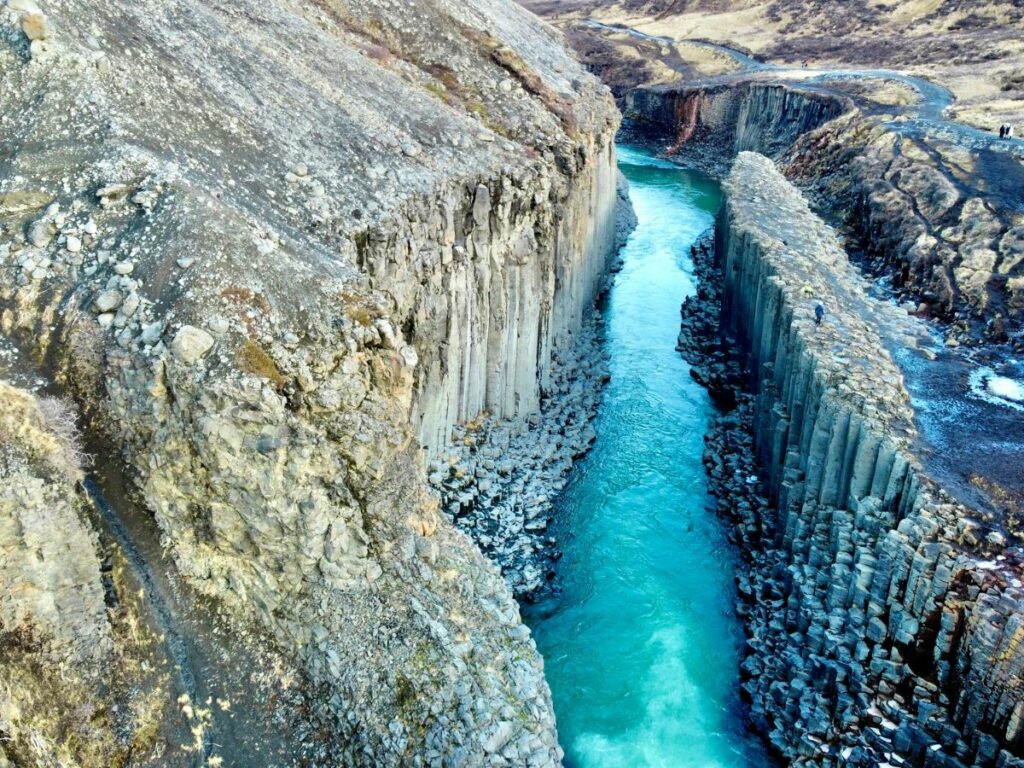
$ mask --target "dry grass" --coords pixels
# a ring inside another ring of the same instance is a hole
[[[737,0],[727,3],[698,2],[694,0],[599,0],[555,3],[544,0],[526,0],[526,4],[571,28],[574,20],[588,17],[680,41],[700,39],[711,40],[751,52],[777,64],[796,66],[803,59],[810,59],[812,68],[887,68],[927,77],[947,86],[956,96],[957,118],[987,130],[1005,121],[1024,127],[1024,87],[1016,86],[1015,72],[1024,72],[1024,8],[1013,0],[982,0],[970,4],[948,0],[870,1],[856,4],[845,0]],[[700,74],[712,74],[714,62],[705,61],[679,46],[677,58]],[[895,105],[903,103],[901,95],[887,92],[875,101]],[[607,37],[617,45],[639,47],[639,42],[622,42],[615,32]]]
[[[84,450],[76,407],[70,399],[55,397],[43,397],[38,399],[28,392],[0,382],[0,444],[9,444],[18,448],[72,481],[77,481],[92,463],[92,457]]]
[[[46,396],[38,399],[37,406],[42,417],[43,427],[57,438],[61,446],[62,457],[59,462],[68,474],[76,477],[93,465],[93,457],[85,451],[76,408],[70,398]]]
[[[240,369],[247,373],[264,379],[274,385],[275,389],[279,392],[283,391],[287,383],[286,378],[270,355],[261,347],[251,340],[247,339],[238,350],[238,362]]]

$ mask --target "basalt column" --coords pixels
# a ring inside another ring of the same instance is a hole
[[[913,428],[906,390],[877,329],[910,329],[911,320],[896,307],[870,298],[833,234],[766,157],[742,152],[727,183],[727,201],[720,218],[717,248],[724,274],[723,325],[748,352],[755,403],[753,423],[755,452],[768,490],[770,505],[744,520],[764,534],[761,550],[751,552],[753,598],[745,688],[752,700],[754,716],[776,747],[797,765],[876,765],[891,761],[933,766],[1004,766],[1021,764],[1024,701],[1020,570],[1015,551],[1003,549],[1001,534],[977,523],[977,513],[955,501],[929,478],[913,450]],[[829,308],[825,324],[816,328],[812,311],[819,300]]]

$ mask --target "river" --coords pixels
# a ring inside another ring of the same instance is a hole
[[[734,554],[717,517],[706,509],[706,478],[702,464],[703,436],[714,409],[705,391],[688,376],[688,367],[675,350],[681,300],[694,290],[688,246],[710,225],[721,200],[718,185],[704,176],[678,168],[631,147],[619,147],[620,167],[628,178],[639,224],[623,251],[624,265],[609,295],[605,315],[611,375],[597,419],[598,438],[591,452],[578,464],[558,505],[554,533],[565,549],[558,573],[561,592],[524,610],[545,661],[568,767],[581,768],[761,766],[767,763],[746,735],[737,689],[742,632],[734,611]]]

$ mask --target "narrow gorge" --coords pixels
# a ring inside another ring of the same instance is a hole
[[[1024,145],[947,119],[955,94],[929,79],[886,69],[773,65],[707,39],[679,40],[540,6],[565,34],[510,0],[171,0],[0,0],[0,768],[28,766],[736,766],[1024,766],[1021,511],[1024,500]]]

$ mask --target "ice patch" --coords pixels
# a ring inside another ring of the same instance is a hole
[[[984,400],[1013,408],[1024,413],[1024,382],[996,374],[994,370],[988,367],[982,367],[972,372],[969,379],[969,383],[972,394]]]

